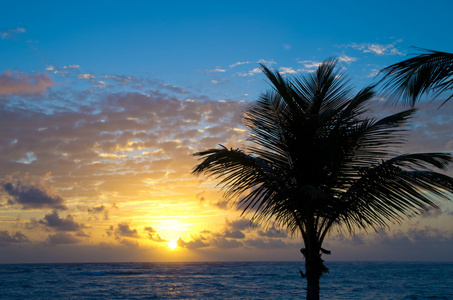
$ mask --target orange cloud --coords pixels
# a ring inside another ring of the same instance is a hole
[[[32,75],[30,74],[18,72],[5,71],[0,74],[0,95],[20,95],[41,94],[45,94],[47,87],[53,86],[55,85],[52,80],[48,75],[36,73]]]

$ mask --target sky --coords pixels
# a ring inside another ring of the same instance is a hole
[[[451,17],[453,1],[440,1],[430,7],[425,1],[231,1],[2,1],[0,19],[0,263],[94,262],[303,260],[299,250],[303,245],[300,236],[288,236],[286,231],[268,224],[251,224],[232,203],[225,200],[213,181],[190,174],[197,161],[194,152],[223,145],[236,148],[244,145],[247,134],[240,120],[245,109],[270,87],[260,69],[260,63],[277,70],[285,76],[302,76],[314,71],[322,61],[335,56],[357,90],[379,81],[378,70],[421,52],[414,47],[453,52],[453,40],[446,35],[453,24]],[[453,261],[453,203],[438,198],[439,210],[429,210],[418,216],[376,231],[360,232],[351,237],[341,230],[333,230],[323,246],[333,252],[325,260],[417,260]],[[420,103],[402,152],[453,151],[453,100],[440,108],[441,100],[427,99]],[[385,97],[379,94],[373,102],[376,116],[381,116],[407,108],[385,105]]]

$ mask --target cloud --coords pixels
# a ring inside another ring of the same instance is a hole
[[[245,62],[237,62],[233,64],[232,64],[228,67],[233,68],[234,68],[234,67],[246,64],[250,64],[252,62],[248,61],[243,61]]]
[[[103,213],[104,220],[108,220],[109,218],[109,210],[103,205],[99,205],[101,206],[95,206],[91,208],[87,208],[87,211],[88,213],[96,215],[97,214]]]
[[[26,30],[27,29],[18,27],[19,28],[13,29],[9,29],[5,31],[0,31],[0,37],[3,39],[9,39],[16,38],[18,35],[26,32]]]
[[[219,231],[214,232],[210,231],[204,231],[197,235],[191,235],[191,239],[186,242],[180,237],[177,242],[180,247],[191,249],[207,248],[208,247],[220,249],[230,249],[243,247],[244,245],[243,241],[247,240],[247,235],[242,231],[251,229],[251,225],[250,221],[243,219],[239,219],[231,221],[227,219],[225,222],[224,228]]]
[[[214,239],[213,243],[217,248],[222,249],[231,249],[243,247],[244,245],[242,242],[235,239],[231,239],[224,237],[221,237]]]
[[[283,75],[284,74],[296,74],[297,72],[297,71],[290,67],[280,67],[279,69],[279,73]]]
[[[31,75],[26,73],[5,71],[0,74],[0,95],[22,95],[22,96],[38,94],[42,94],[46,93],[48,87],[55,86],[51,78],[46,74],[42,74],[36,73]]]
[[[243,230],[253,228],[251,227],[256,226],[248,220],[244,219],[239,219],[231,221],[230,222],[227,218],[225,227],[229,230]]]
[[[128,247],[138,247],[139,245],[139,243],[135,240],[124,238],[126,239],[120,239],[120,244],[121,244]]]
[[[193,239],[188,242],[185,242],[181,237],[177,240],[177,244],[179,247],[191,249],[197,249],[202,248],[209,247],[209,243],[207,243],[206,239],[200,236],[195,238],[193,237],[191,238]]]
[[[104,212],[106,212],[104,211],[108,209],[103,205],[99,205],[101,206],[95,206],[91,208],[89,208],[88,207],[87,212],[91,213],[96,214]]]
[[[353,43],[345,46],[353,49],[358,50],[364,53],[371,53],[382,56],[383,55],[404,55],[404,53],[398,50],[395,46],[395,44],[387,44],[367,43],[363,43],[357,44],[358,43]]]
[[[263,231],[264,230],[259,230],[258,233],[258,235],[262,237],[275,238],[282,238],[287,237],[287,234],[284,232],[280,230],[279,230],[272,226]]]
[[[431,206],[429,206],[422,212],[421,217],[424,218],[437,218],[445,213],[440,209],[435,208]]]
[[[30,242],[29,238],[23,234],[19,231],[16,231],[15,234],[11,234],[7,231],[0,231],[0,246],[15,244],[26,243]]]
[[[65,210],[68,208],[63,204],[64,200],[60,196],[56,195],[51,195],[49,190],[43,186],[38,184],[32,184],[28,185],[18,180],[14,182],[9,179],[7,179],[2,182],[1,186],[6,193],[11,197],[7,202],[12,205],[16,204],[20,205],[24,209],[50,208],[54,209]]]
[[[79,73],[78,78],[83,79],[93,79],[95,76],[91,74],[80,74]]]
[[[425,260],[439,260],[441,256],[447,259],[453,248],[453,235],[451,231],[441,229],[428,226],[420,226],[403,230],[402,228],[392,229],[386,229],[380,228],[374,233],[367,234],[361,233],[352,237],[346,236],[339,234],[328,238],[325,243],[324,247],[332,251],[333,258],[343,260],[368,260],[372,259],[377,260],[398,260],[402,261]]]
[[[348,56],[346,55],[342,55],[338,57],[338,61],[348,63],[346,64],[350,64],[352,62],[357,61],[357,58]]]
[[[215,201],[214,206],[215,206],[219,208],[220,209],[224,210],[228,210],[230,207],[231,206],[227,200],[220,200],[216,202]]]
[[[59,233],[49,235],[45,243],[49,245],[69,244],[75,244],[80,242],[81,240],[78,239],[72,235],[68,233],[64,232],[57,232]]]
[[[50,214],[46,214],[42,221],[40,219],[39,223],[44,225],[57,231],[79,231],[82,227],[83,226],[74,221],[73,217],[71,215],[67,215],[65,219],[60,218],[57,211],[54,211]]]
[[[249,239],[245,241],[246,245],[252,247],[262,249],[270,249],[285,248],[294,247],[294,245],[286,243],[280,239],[268,239],[270,240],[256,238],[258,239]]]
[[[237,73],[238,75],[242,77],[249,76],[254,76],[254,75],[262,73],[261,68],[255,68],[251,70],[250,70],[247,72],[241,72]]]
[[[267,65],[272,65],[277,63],[273,60],[269,60],[261,59],[256,63]]]
[[[224,236],[226,238],[239,239],[243,239],[245,238],[245,234],[239,230],[236,230],[232,231],[226,230]]]
[[[123,222],[123,223],[118,224],[115,230],[115,234],[117,237],[121,237],[140,238],[136,229],[132,229],[130,228],[128,223]]]
[[[128,247],[136,247],[140,246],[137,240],[139,237],[137,229],[131,229],[129,223],[125,222],[121,223],[117,224],[117,226],[110,226],[106,231],[107,235],[110,237],[114,236],[115,239],[121,244]]]
[[[230,70],[231,69],[236,67],[239,66],[256,63],[256,64],[260,64],[269,65],[275,64],[277,63],[273,60],[267,60],[261,59],[256,62],[246,61],[241,62],[237,62],[233,64],[229,65]]]
[[[315,61],[311,60],[305,60],[301,61],[298,61],[298,63],[303,64],[304,67],[308,69],[315,69],[319,67],[322,63],[322,62]]]
[[[220,73],[226,72],[226,70],[219,67],[217,67],[215,68],[207,71],[210,72],[222,72]]]
[[[145,227],[144,229],[147,233],[150,240],[157,242],[168,242],[168,240],[166,240],[160,237],[160,236],[154,228],[147,226],[149,227]]]

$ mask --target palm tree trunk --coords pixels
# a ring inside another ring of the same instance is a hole
[[[319,285],[320,279],[325,269],[326,269],[321,258],[321,248],[318,242],[317,232],[315,229],[315,222],[312,217],[307,219],[308,224],[305,225],[306,232],[302,226],[300,230],[306,234],[303,234],[305,248],[300,250],[303,255],[305,259],[305,269],[306,271],[305,276],[307,280],[307,300],[319,300],[319,295],[320,289]]]
[[[307,286],[307,300],[319,300],[320,285],[319,287],[320,278],[322,275],[322,269],[323,265],[321,259],[311,258],[306,258],[305,266],[306,270]]]
[[[319,291],[320,293],[319,280],[321,278],[314,276],[308,276],[307,279],[307,295],[306,299],[309,300],[319,300]]]

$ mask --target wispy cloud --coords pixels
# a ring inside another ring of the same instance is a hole
[[[46,92],[47,88],[55,85],[51,78],[46,74],[38,74],[40,73],[30,74],[12,71],[5,71],[0,74],[0,95],[22,95],[43,94]]]
[[[257,74],[260,74],[262,72],[261,69],[262,68],[255,68],[246,72],[238,72],[237,74],[242,77],[249,76],[253,76]]]
[[[270,65],[276,64],[277,63],[273,60],[270,60],[260,59],[257,63],[261,64]]]
[[[237,62],[228,66],[231,68],[235,68],[234,67],[246,64],[250,64],[252,62],[248,61],[243,61],[245,62]]]
[[[322,63],[322,62],[310,60],[304,60],[302,61],[298,61],[298,63],[302,64],[305,68],[310,69],[315,69],[319,67]]]
[[[398,50],[395,46],[396,43],[390,44],[367,43],[366,43],[352,43],[348,45],[345,46],[359,51],[360,51],[364,53],[371,53],[382,56],[383,55],[404,55],[404,52]]]
[[[255,62],[251,61],[241,61],[231,64],[226,68],[216,67],[215,69],[209,70],[207,71],[210,72],[218,72],[222,73],[232,70],[230,69],[239,68],[237,67],[253,64],[257,64],[272,65],[277,63],[273,60],[269,60],[261,59]],[[250,70],[244,71],[243,71],[235,73],[235,75],[242,77],[251,76],[253,76],[261,73],[261,69],[258,67],[256,67]]]
[[[79,73],[78,78],[85,79],[93,79],[94,77],[94,75],[90,74],[80,74]]]
[[[294,74],[298,73],[298,71],[293,69],[294,68],[288,67],[280,67],[279,69],[279,73],[283,75],[284,74]]]
[[[13,29],[8,29],[5,31],[0,31],[0,37],[3,39],[9,39],[16,38],[18,35],[26,32],[26,30],[27,29],[18,27],[19,28]]]
[[[218,67],[216,67],[216,68],[208,70],[206,71],[211,72],[218,72],[222,73],[227,71],[226,70],[222,68]]]
[[[352,57],[342,54],[344,55],[342,55],[338,57],[338,61],[343,62],[349,64],[358,60],[357,59],[356,57]]]

